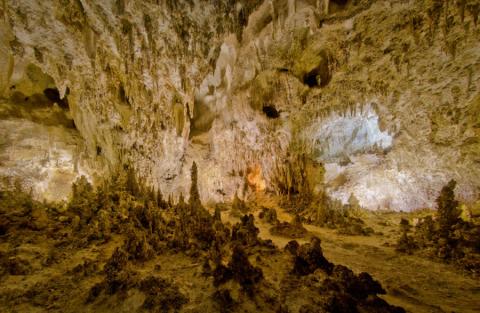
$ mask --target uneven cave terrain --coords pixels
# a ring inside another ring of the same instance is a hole
[[[256,312],[301,313],[480,312],[480,0],[0,0],[0,312]]]

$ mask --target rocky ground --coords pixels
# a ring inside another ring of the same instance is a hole
[[[472,273],[462,272],[458,267],[416,254],[410,255],[397,252],[395,248],[402,231],[398,226],[402,217],[413,218],[412,213],[372,212],[356,211],[357,219],[374,231],[368,235],[347,235],[339,229],[302,224],[300,215],[293,216],[281,207],[281,198],[260,194],[245,202],[238,199],[231,204],[218,204],[207,209],[198,201],[196,166],[192,171],[193,183],[190,191],[193,196],[186,202],[181,197],[175,205],[172,199],[164,200],[161,195],[138,185],[132,172],[125,173],[96,190],[83,178],[73,185],[73,198],[66,205],[37,203],[17,185],[1,192],[0,239],[0,307],[7,312],[275,312],[405,312],[400,306],[411,312],[474,312],[479,310],[477,301],[480,285]]]
[[[411,212],[381,212],[362,211],[360,215],[366,226],[375,230],[368,236],[355,236],[343,235],[336,229],[307,225],[303,226],[308,230],[308,235],[302,239],[298,239],[299,243],[308,241],[309,236],[315,235],[322,239],[322,248],[327,259],[333,262],[344,264],[356,272],[366,271],[380,281],[387,292],[382,298],[393,304],[401,306],[410,312],[477,312],[480,308],[478,301],[480,290],[478,277],[455,265],[446,263],[440,259],[427,255],[420,251],[416,251],[412,254],[400,253],[396,251],[397,242],[401,234],[399,224],[402,218],[412,221],[433,213],[432,211]],[[269,231],[269,225],[264,223],[260,220],[258,225],[261,238],[270,239],[278,246],[286,245],[290,239],[284,237],[274,236]],[[291,220],[291,215],[278,208],[279,219],[286,221]],[[269,201],[271,205],[275,205],[275,201]]]

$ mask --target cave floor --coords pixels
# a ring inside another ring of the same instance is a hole
[[[400,218],[414,219],[432,212],[424,211],[407,213],[403,212],[379,212],[363,210],[360,215],[367,227],[372,227],[376,233],[369,236],[347,236],[338,234],[336,230],[312,225],[304,225],[310,233],[304,238],[296,240],[300,243],[308,242],[312,234],[322,239],[322,247],[326,258],[336,264],[342,264],[357,272],[368,272],[376,279],[380,281],[388,293],[381,297],[393,305],[401,306],[410,312],[480,312],[480,280],[449,264],[445,264],[421,255],[411,255],[395,252],[395,243],[400,235],[399,226]],[[271,225],[258,219],[258,210],[255,215],[256,226],[261,230],[259,236],[263,239],[270,239],[279,247],[283,247],[292,239],[273,235],[269,231]],[[276,209],[278,218],[282,222],[292,220],[292,215],[281,209],[273,198],[260,196],[255,199],[257,204]],[[227,213],[222,218],[233,223],[238,220]]]
[[[308,235],[297,242],[302,243],[307,242],[313,234],[321,239],[325,257],[332,262],[348,266],[355,272],[367,272],[380,282],[387,292],[383,298],[392,304],[404,307],[409,312],[480,312],[480,281],[451,265],[440,263],[419,255],[406,255],[395,252],[394,245],[399,235],[398,225],[401,217],[413,218],[418,213],[362,212],[365,223],[374,229],[375,233],[369,236],[347,236],[337,234],[336,230],[307,225]],[[86,298],[92,286],[103,279],[96,268],[89,269],[87,260],[98,261],[99,267],[106,262],[116,248],[122,245],[125,238],[121,235],[115,235],[105,244],[82,247],[63,247],[40,233],[26,234],[28,240],[19,239],[15,242],[0,241],[0,252],[15,250],[16,257],[27,261],[32,268],[25,274],[11,275],[0,280],[0,312],[112,312],[112,307],[117,312],[133,312],[145,299],[145,295],[136,289],[130,290],[127,295],[110,297],[94,305],[86,303]],[[205,307],[204,300],[214,292],[211,279],[202,276],[202,264],[195,256],[181,253],[172,253],[167,250],[151,260],[134,266],[136,271],[141,278],[157,273],[174,282],[191,301],[182,308],[182,312],[195,312],[200,308],[206,312],[213,312],[211,307]],[[283,254],[265,256],[260,254],[252,261],[262,266],[267,280],[278,285],[278,278],[288,270],[288,261]],[[269,231],[270,225],[256,217],[255,222],[260,231],[259,236],[263,239],[270,239],[281,249],[292,239],[271,235]],[[279,221],[290,221],[292,216],[280,209],[274,199],[263,197],[255,200],[261,205],[276,208]],[[222,221],[233,224],[239,219],[231,215],[229,211],[223,211]],[[258,218],[259,209],[252,213]],[[255,306],[250,311],[255,312]]]

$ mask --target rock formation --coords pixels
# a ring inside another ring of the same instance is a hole
[[[459,182],[456,192],[464,200],[473,200],[478,194],[478,150],[479,76],[478,4],[473,0],[448,2],[429,0],[406,3],[402,1],[289,1],[285,0],[267,1],[86,1],[40,2],[3,0],[0,10],[0,90],[2,97],[2,125],[12,125],[1,129],[6,139],[1,152],[10,160],[2,165],[2,175],[22,177],[40,198],[45,190],[55,193],[50,198],[64,198],[68,192],[57,187],[82,175],[97,183],[123,166],[131,166],[147,185],[161,189],[167,194],[188,194],[189,165],[193,160],[206,171],[198,177],[202,187],[199,191],[202,200],[230,200],[236,192],[242,194],[258,190],[279,190],[274,176],[289,158],[288,152],[307,153],[314,161],[325,163],[327,188],[330,194],[346,203],[353,192],[363,207],[409,210],[432,205],[438,189],[452,177]],[[27,171],[20,156],[26,153],[45,153],[45,150],[31,150],[26,141],[20,148],[12,136],[20,137],[19,117],[32,119],[33,145],[45,145],[45,137],[54,130],[45,128],[47,118],[26,108],[20,117],[11,103],[26,107],[44,102],[64,118],[52,120],[55,124],[57,145],[47,158],[37,158]]]
[[[477,0],[179,0],[0,0],[0,311],[25,312],[167,312],[405,312],[400,306],[415,312],[479,310],[475,296],[480,288],[474,278],[479,273],[480,123],[480,5]]]
[[[353,309],[386,312],[406,312],[401,308],[390,305],[376,296],[386,292],[367,272],[356,275],[346,267],[332,264],[323,255],[319,239],[314,236],[309,243],[290,249],[290,255],[280,250],[269,240],[260,239],[253,215],[245,215],[240,222],[231,228],[223,223],[218,213],[211,217],[198,198],[196,182],[197,168],[194,162],[192,169],[191,197],[188,204],[181,198],[176,206],[159,206],[151,192],[143,185],[134,181],[128,172],[119,173],[116,180],[95,190],[83,177],[72,186],[74,197],[70,200],[66,212],[53,204],[41,218],[32,213],[46,205],[34,200],[29,194],[7,190],[0,192],[1,209],[3,246],[0,255],[0,306],[10,311],[28,312],[32,309],[51,312],[101,311],[134,310],[145,312],[170,312],[189,311],[228,312],[232,311],[293,312],[349,312]],[[18,246],[35,245],[37,258],[31,258],[30,254],[17,250]],[[176,269],[184,272],[178,275],[163,268],[178,262],[186,262],[185,266]],[[11,287],[7,282],[20,276],[24,278],[25,285]],[[302,283],[307,294],[290,299]],[[91,200],[99,196],[112,201],[95,202]],[[89,256],[80,263],[74,254]],[[272,269],[283,278],[272,279]],[[276,267],[271,266],[278,258],[283,260]],[[47,258],[40,264],[38,256]],[[195,283],[185,281],[189,275]],[[202,259],[206,261],[203,266],[197,261]],[[13,206],[20,211],[15,212],[8,206]],[[109,254],[98,253],[100,248]],[[341,304],[348,298],[348,306]],[[201,266],[203,275],[197,275]],[[42,278],[35,278],[38,273]]]

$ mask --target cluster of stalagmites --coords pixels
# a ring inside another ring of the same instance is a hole
[[[192,183],[189,202],[181,197],[176,205],[172,200],[164,201],[160,192],[155,192],[139,184],[132,171],[126,171],[95,190],[83,177],[73,185],[73,199],[64,207],[36,202],[27,194],[18,190],[0,192],[0,234],[6,241],[33,242],[40,236],[55,239],[58,250],[65,249],[72,251],[99,246],[119,237],[123,238],[123,243],[115,248],[102,267],[100,260],[88,260],[68,271],[66,276],[37,284],[23,294],[0,295],[0,302],[10,305],[30,300],[34,305],[54,310],[66,310],[56,307],[59,300],[68,296],[68,290],[73,289],[78,282],[93,276],[98,277],[84,296],[84,305],[95,306],[110,298],[125,299],[131,290],[138,290],[146,296],[140,310],[156,312],[173,312],[181,310],[192,301],[171,278],[162,276],[161,265],[148,275],[140,274],[138,265],[153,261],[160,255],[179,254],[185,255],[200,263],[202,275],[207,279],[211,279],[213,291],[210,298],[204,300],[212,303],[210,309],[221,312],[248,311],[256,310],[274,312],[404,312],[399,308],[391,306],[376,295],[384,292],[379,283],[366,273],[356,275],[348,268],[330,263],[323,255],[319,238],[313,238],[310,243],[300,245],[295,241],[291,241],[282,252],[269,240],[260,239],[253,215],[244,215],[238,224],[231,226],[222,223],[219,208],[212,215],[200,202],[197,186],[197,169],[195,163],[192,167]],[[26,261],[15,258],[14,252],[0,255],[1,276],[30,274],[33,270]],[[271,264],[278,261],[278,268],[272,269],[283,275],[282,281],[270,282],[265,273],[272,270]],[[53,253],[43,261],[45,266],[55,266],[63,255]],[[301,222],[297,216],[291,227],[302,229]],[[278,222],[277,227],[285,227]],[[274,215],[269,218],[275,221]]]
[[[303,225],[302,221],[299,215],[295,215],[291,222],[280,222],[277,217],[276,210],[270,208],[262,207],[262,210],[259,214],[259,218],[267,223],[273,225],[270,229],[271,234],[285,237],[290,238],[302,238],[306,236],[308,232]]]
[[[433,217],[429,215],[421,219],[415,227],[413,234],[409,234],[412,227],[407,219],[402,219],[400,223],[401,236],[398,240],[396,248],[398,252],[411,253],[419,251],[446,261],[456,263],[464,269],[477,275],[480,274],[480,226],[478,223],[465,221],[460,218],[461,211],[458,207],[459,203],[455,198],[454,191],[456,183],[453,179],[448,184],[443,187],[436,201],[437,205],[437,215]]]

